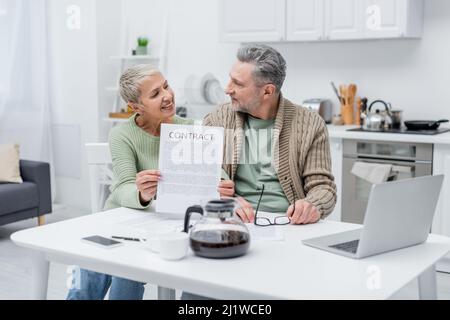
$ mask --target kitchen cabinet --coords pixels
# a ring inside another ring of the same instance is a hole
[[[363,0],[363,8],[365,11],[364,38],[368,39],[375,38],[388,38],[411,37],[420,37],[422,31],[422,27],[424,7],[424,2],[422,1],[394,0]]]
[[[324,36],[324,26],[323,22],[324,2],[326,0],[287,0],[287,21],[286,40],[290,41],[294,41],[298,40],[303,41],[309,41],[322,40]]]
[[[432,227],[432,233],[450,236],[450,144],[435,144],[434,148],[433,171],[433,175],[441,174],[445,175],[440,197],[436,209]],[[437,263],[436,268],[439,271],[450,273],[450,253]]]
[[[363,23],[364,17],[362,13],[363,6],[361,0],[326,0],[325,13],[325,33],[326,31],[325,39],[330,40],[362,39],[364,34]]]
[[[337,221],[341,221],[342,214],[341,213],[342,178],[343,156],[343,143],[342,139],[336,138],[330,138],[330,149],[332,164],[332,171],[334,176],[337,189],[337,202],[334,210],[327,220]]]
[[[378,39],[387,38],[420,37],[422,32],[424,5],[424,0],[258,0],[219,0],[220,37],[222,41],[247,42],[257,42],[312,41]]]
[[[443,235],[450,236],[450,145],[446,144],[435,144],[434,148],[433,165],[433,175],[444,174],[445,176],[440,197],[437,206],[433,222],[432,231],[434,233]]]
[[[222,41],[240,42],[251,41],[281,41],[285,39],[285,20],[286,4],[285,0],[220,0],[219,10],[220,37]]]

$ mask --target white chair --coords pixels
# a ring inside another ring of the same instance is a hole
[[[109,195],[109,188],[113,181],[112,162],[108,143],[87,143],[86,146],[87,160],[89,168],[89,172],[91,201],[91,209],[92,213],[100,212],[102,210],[106,200]]]

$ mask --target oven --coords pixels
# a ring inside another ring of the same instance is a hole
[[[358,177],[352,174],[352,169],[356,162],[361,162],[377,164],[388,164],[392,165],[392,169],[387,181],[393,181],[423,176],[432,175],[433,145],[429,144],[398,142],[360,140],[344,140],[343,149],[344,156],[343,161],[342,206],[342,221],[345,222],[363,224],[364,218],[372,183]]]

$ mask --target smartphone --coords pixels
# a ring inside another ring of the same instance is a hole
[[[124,244],[123,243],[118,241],[103,237],[99,236],[89,236],[91,237],[82,238],[82,241],[99,246],[105,248],[114,248]]]

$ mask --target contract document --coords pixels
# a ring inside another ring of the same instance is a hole
[[[217,190],[221,176],[223,153],[224,129],[216,127],[162,124],[161,129],[159,163],[159,169],[161,173],[161,180],[158,184],[156,203],[156,212],[184,214],[189,206],[196,205],[204,205],[207,201],[221,198]]]

